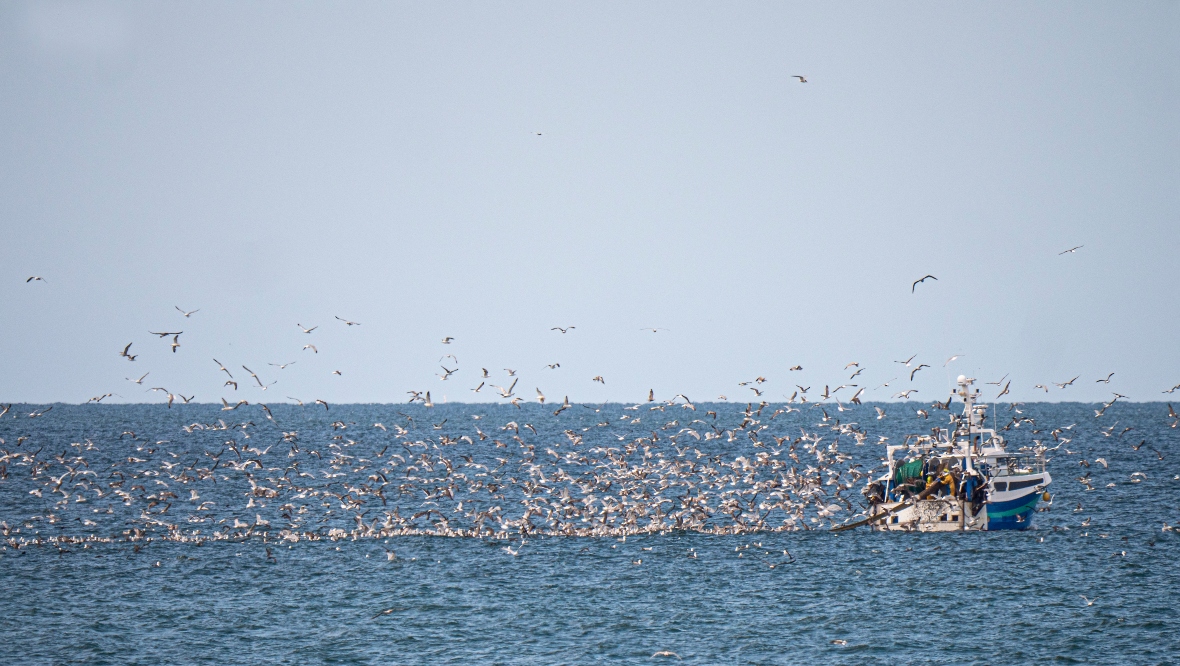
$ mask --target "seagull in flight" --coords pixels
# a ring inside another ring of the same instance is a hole
[[[304,328],[301,324],[297,323],[297,327],[299,327],[303,333],[308,334],[317,329],[319,325],[308,328]]]
[[[27,283],[34,281],[41,281],[46,283],[47,285],[47,281],[42,277],[38,276],[31,276],[26,280],[26,284]]]
[[[950,363],[964,355],[962,354],[958,354],[951,357],[944,363],[944,367],[946,367]]]
[[[214,358],[213,360],[219,365],[219,370],[225,372],[232,380],[233,378],[231,373],[225,367],[221,362]]]
[[[922,283],[928,279],[938,280],[938,278],[932,275],[928,274],[921,278],[922,279],[917,280],[912,284],[911,293],[914,293],[917,284]]]
[[[1112,372],[1104,379],[1100,379],[1096,380],[1095,379],[1096,383],[1105,383],[1109,384],[1110,381],[1112,376],[1113,376],[1114,372]]]
[[[1092,600],[1083,595],[1079,595],[1080,599],[1081,597],[1085,603],[1086,607],[1093,606],[1098,599],[1098,597]]]
[[[1081,249],[1085,245],[1081,245],[1062,251],[1057,255],[1060,256],[1069,253],[1075,253],[1079,249]]]
[[[267,363],[272,366],[277,367],[281,370],[285,369],[287,367],[296,363],[296,361],[294,361],[283,364]]]
[[[807,83],[808,81],[806,75],[792,75],[791,78],[796,78],[798,79],[800,83]]]
[[[336,316],[335,318],[343,322],[348,326],[355,326],[360,325],[360,323],[352,321]]]
[[[932,366],[925,364],[921,364],[911,372],[910,381],[912,381],[915,374],[923,368],[927,368]]]
[[[186,312],[178,306],[174,306],[184,317],[188,318],[193,314],[199,311],[199,309],[194,309],[196,310]]]
[[[657,328],[645,327],[638,330],[645,331],[649,331],[653,333],[663,330],[663,331],[667,331],[669,329],[663,328]]]
[[[916,354],[904,361],[893,361],[896,363],[902,364],[907,367],[909,367],[914,358],[916,358]]]
[[[577,328],[574,326],[569,326],[564,328],[560,327],[554,327],[549,330],[555,330],[559,331],[563,334],[567,333],[568,331]]]

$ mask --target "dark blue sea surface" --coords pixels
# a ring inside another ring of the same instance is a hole
[[[559,504],[563,487],[573,500],[641,492],[658,504],[662,485],[680,489],[676,476],[640,478],[645,464],[775,459],[799,469],[828,466],[819,478],[849,480],[848,470],[878,468],[885,446],[947,422],[945,410],[922,420],[903,404],[864,405],[845,411],[807,407],[771,419],[779,404],[750,416],[745,404],[697,404],[695,410],[657,404],[572,407],[555,416],[549,405],[390,405],[272,406],[273,422],[254,404],[230,412],[213,405],[53,405],[17,405],[0,422],[0,516],[6,535],[0,554],[0,664],[750,663],[925,664],[1089,663],[1174,664],[1180,651],[1180,535],[1164,528],[1180,522],[1180,435],[1164,404],[1117,403],[1097,419],[1089,404],[1000,405],[995,418],[1013,450],[1040,441],[1050,447],[1053,502],[1034,515],[1035,529],[1021,532],[926,534],[828,530],[861,510],[863,478],[844,494],[853,508],[819,518],[813,501],[794,524],[762,494],[742,497],[731,514],[717,492],[705,527],[724,534],[672,528],[641,532],[683,505],[683,493],[630,528],[627,536],[552,536],[554,530],[588,525]],[[584,478],[607,474],[603,456],[613,456],[637,477],[591,488]],[[553,513],[535,517],[536,532],[520,534],[522,503],[543,500]],[[760,466],[732,480],[735,491],[788,471]],[[401,456],[396,480],[385,465],[394,454]],[[430,536],[450,530],[481,536]],[[802,435],[821,438],[807,451]],[[463,483],[440,483],[461,471]],[[370,493],[385,483],[384,502]],[[540,473],[546,488],[528,486]]]

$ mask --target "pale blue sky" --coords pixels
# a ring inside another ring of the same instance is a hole
[[[210,402],[220,399],[397,402],[411,389],[430,389],[436,400],[494,399],[471,391],[485,366],[501,385],[505,366],[519,370],[521,396],[625,401],[684,392],[695,400],[754,397],[736,383],[766,375],[765,398],[780,400],[794,387],[859,383],[876,400],[911,387],[922,402],[944,397],[959,371],[986,381],[1010,374],[1014,399],[1102,400],[1116,390],[1136,400],[1159,400],[1180,378],[1177,254],[1180,243],[1180,4],[1174,3],[206,3],[4,3],[0,11],[0,401],[79,401],[111,391],[134,402],[162,399],[123,379],[151,372],[145,383]],[[237,392],[222,387],[214,356],[245,380]],[[438,359],[447,352],[458,356],[460,372],[442,383]],[[147,331],[184,330],[176,354]],[[264,392],[247,386],[243,363],[276,385]],[[897,359],[930,363],[911,382]],[[116,355],[128,341],[141,356],[133,364]],[[866,372],[850,382],[843,366],[855,360]],[[185,320],[173,306],[201,311]],[[911,293],[912,280],[937,275]]]

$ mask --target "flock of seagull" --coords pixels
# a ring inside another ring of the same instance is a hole
[[[485,367],[476,393],[488,386],[505,402],[498,405],[435,405],[428,390],[411,391],[406,408],[333,407],[323,400],[282,404],[221,400],[221,407],[198,405],[166,413],[167,431],[153,435],[117,423],[64,446],[48,426],[53,406],[15,414],[11,405],[0,405],[0,530],[9,548],[51,543],[63,550],[94,542],[166,540],[188,542],[260,538],[267,542],[428,535],[521,540],[504,551],[515,557],[528,539],[541,536],[627,536],[678,531],[729,534],[826,529],[867,509],[859,493],[865,478],[879,472],[851,447],[886,444],[890,437],[870,434],[856,419],[885,420],[887,407],[862,405],[866,387],[852,383],[865,371],[859,362],[846,364],[847,382],[819,390],[800,384],[776,406],[762,398],[769,380],[762,376],[738,384],[753,400],[744,404],[698,404],[682,393],[657,401],[654,390],[634,405],[589,405],[551,400],[537,387],[534,403],[516,394],[517,371],[508,367],[500,384]],[[1031,428],[1035,450],[1054,451],[1069,444],[1071,426],[1044,429],[1012,402],[1010,418],[1000,429]],[[905,403],[906,418],[931,419],[941,410],[954,423],[950,397],[916,409]],[[928,365],[912,357],[896,362],[910,381]],[[151,330],[177,354],[183,330]],[[448,382],[458,370],[457,357],[446,353],[439,380]],[[243,379],[215,358],[213,362],[235,391]],[[244,364],[240,366],[258,390],[274,386]],[[152,386],[165,394],[168,407],[194,398]],[[1116,432],[1117,424],[1099,430],[1106,437],[1123,438],[1132,428]],[[1010,391],[1007,376],[995,382],[998,400]],[[1094,414],[1099,419],[1124,395],[1117,395]],[[1180,426],[1180,416],[1168,405],[1170,428]],[[117,354],[134,363],[131,342]],[[550,331],[567,336],[576,326],[557,326]],[[918,390],[906,388],[893,396],[907,400]],[[1089,469],[1078,481],[1095,490]],[[201,311],[176,308],[186,320]],[[1053,384],[1063,391],[1080,378]],[[142,386],[150,372],[128,380]],[[337,316],[347,328],[362,324]],[[943,363],[944,368],[964,355],[956,353]],[[305,335],[318,329],[297,324]],[[1114,373],[1095,381],[1109,384]]]

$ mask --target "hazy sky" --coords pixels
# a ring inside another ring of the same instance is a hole
[[[0,401],[79,401],[111,391],[133,403],[164,399],[143,389],[156,385],[209,403],[221,399],[399,402],[409,389],[431,390],[436,401],[495,399],[488,389],[474,395],[483,366],[506,386],[505,367],[518,370],[520,396],[593,401],[672,397],[752,399],[738,382],[766,376],[764,399],[781,400],[795,385],[860,384],[874,400],[916,387],[915,401],[943,399],[959,372],[991,382],[1008,373],[1013,400],[1102,400],[1117,390],[1135,400],[1157,400],[1180,379],[1180,3],[849,3],[717,2],[473,3],[8,3],[0,14]],[[148,331],[184,331],[176,353]],[[439,358],[457,355],[459,372],[442,382]],[[224,387],[214,357],[232,370],[241,388]],[[930,364],[910,382],[900,359]],[[243,364],[275,386],[254,389]],[[116,355],[130,341],[135,363]],[[201,310],[186,320],[173,306]],[[124,380],[152,372],[140,387]]]

